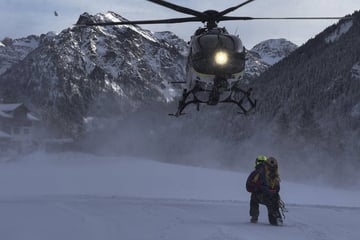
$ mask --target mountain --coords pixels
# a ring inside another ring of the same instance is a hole
[[[271,39],[264,41],[263,41],[256,45],[251,49],[251,51],[259,54],[262,61],[270,65],[272,65],[278,62],[292,53],[298,46],[295,44],[285,39],[281,38],[279,39]]]
[[[267,70],[271,66],[288,56],[297,48],[297,45],[285,39],[271,39],[263,41],[256,45],[250,50],[247,51],[247,58],[244,79],[252,79],[257,77]]]
[[[154,102],[168,102],[173,100],[177,93],[173,86],[169,85],[169,81],[183,81],[185,73],[184,72],[186,43],[171,33],[167,32],[154,34],[137,26],[108,26],[87,28],[81,27],[74,27],[63,30],[60,34],[43,36],[37,48],[32,51],[21,61],[15,64],[0,77],[2,95],[16,96],[22,101],[32,105],[45,121],[50,123],[61,132],[74,136],[83,131],[84,118],[90,117],[94,118],[115,117],[134,111],[142,105]],[[86,13],[80,16],[78,23],[89,21],[103,22],[110,21],[127,21],[116,13],[109,12],[92,16]]]
[[[40,37],[33,35],[24,38],[16,39],[6,38],[0,42],[0,75],[2,74],[14,64],[20,61],[26,57],[30,52],[39,46]]]

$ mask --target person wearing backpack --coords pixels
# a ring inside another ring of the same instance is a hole
[[[268,211],[268,219],[270,224],[275,225],[282,225],[283,221],[280,212],[280,197],[279,193],[280,189],[280,179],[278,171],[278,164],[277,160],[273,157],[266,158],[265,156],[261,156],[266,160],[258,160],[259,156],[256,160],[255,170],[251,172],[246,182],[246,187],[247,191],[251,193],[250,202],[250,214],[252,223],[257,223],[259,215],[259,204],[262,204],[266,206]]]

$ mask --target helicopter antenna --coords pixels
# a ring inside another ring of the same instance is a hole
[[[235,30],[234,35],[238,35],[238,29],[239,31],[238,25]]]

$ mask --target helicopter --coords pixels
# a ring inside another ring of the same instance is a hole
[[[256,108],[257,101],[251,98],[252,88],[244,90],[240,84],[245,71],[246,51],[239,36],[229,34],[225,27],[218,27],[219,21],[254,20],[268,20],[281,19],[288,20],[297,19],[301,20],[312,19],[340,19],[343,17],[261,17],[225,16],[229,13],[256,0],[248,0],[240,4],[226,9],[222,11],[208,10],[201,12],[162,0],[146,0],[162,6],[191,16],[192,17],[175,18],[152,20],[141,20],[117,22],[89,22],[79,26],[98,26],[121,25],[163,24],[193,22],[202,22],[204,25],[195,31],[189,42],[189,53],[186,66],[186,81],[174,83],[181,83],[187,85],[183,89],[176,113],[168,115],[178,117],[183,115],[186,107],[191,104],[195,104],[198,111],[200,110],[200,104],[205,104],[213,106],[219,103],[230,103],[238,106],[238,113],[243,114],[247,114]]]

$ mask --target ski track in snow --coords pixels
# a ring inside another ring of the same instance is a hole
[[[75,196],[50,196],[26,197],[0,200],[0,232],[3,239],[11,240],[30,239],[44,240],[49,239],[55,240],[59,239],[84,239],[88,240],[97,239],[119,239],[156,240],[163,239],[182,240],[186,239],[223,240],[261,239],[274,240],[282,239],[305,240],[359,239],[359,234],[348,231],[357,227],[356,221],[346,222],[348,216],[360,216],[360,208],[321,206],[291,205],[287,206],[289,211],[286,215],[284,226],[279,227],[269,225],[267,221],[267,212],[264,206],[260,206],[260,216],[258,225],[249,223],[248,208],[248,202],[234,201],[163,199],[121,197],[115,196],[105,197],[73,195]]]

